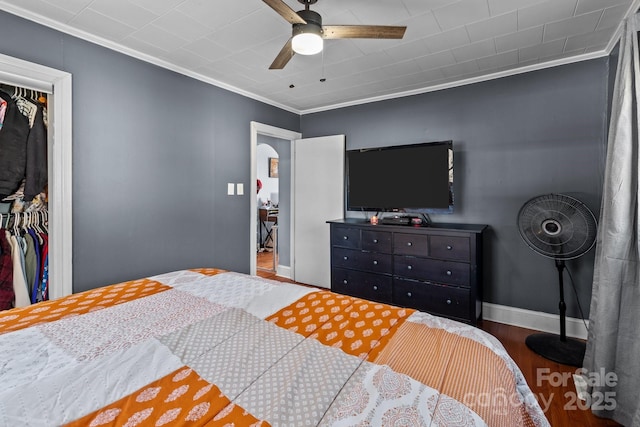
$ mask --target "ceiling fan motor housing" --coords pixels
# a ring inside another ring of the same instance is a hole
[[[322,18],[320,14],[314,11],[308,10],[301,10],[296,13],[308,23],[304,24],[293,24],[293,28],[292,35],[295,36],[298,34],[307,33],[316,33],[321,35],[322,31]]]
[[[319,53],[323,48],[323,42],[322,19],[318,13],[310,10],[305,10],[297,12],[300,17],[306,21],[306,23],[295,23],[292,27],[292,48],[294,52],[304,55],[313,55]]]

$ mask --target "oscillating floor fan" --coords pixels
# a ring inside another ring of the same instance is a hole
[[[555,260],[559,281],[560,335],[540,333],[528,336],[525,342],[528,347],[539,355],[556,362],[573,366],[582,366],[586,346],[584,342],[566,337],[566,304],[564,298],[564,287],[563,276],[566,260],[577,258],[589,251],[595,243],[597,226],[595,216],[587,206],[573,197],[559,194],[548,194],[535,197],[526,202],[519,211],[517,222],[521,237],[529,247],[539,254]]]

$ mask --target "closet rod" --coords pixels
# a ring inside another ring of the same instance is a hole
[[[48,225],[48,213],[45,209],[40,211],[9,213],[0,213],[0,227],[5,228],[9,228],[9,225],[13,219],[13,227],[29,226],[34,225]]]

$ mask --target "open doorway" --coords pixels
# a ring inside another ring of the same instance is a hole
[[[259,134],[256,157],[257,163],[257,204],[258,208],[256,218],[258,222],[257,245],[257,268],[259,272],[267,272],[276,273],[279,260],[279,247],[278,236],[280,203],[279,205],[280,191],[280,175],[279,171],[280,157],[277,146],[291,143],[286,140],[272,138]],[[287,207],[283,205],[283,215],[287,216]],[[283,175],[287,175],[286,167]],[[285,220],[281,225],[287,225]],[[284,247],[288,246],[285,241]]]
[[[251,121],[251,179],[250,224],[250,274],[256,275],[258,271],[259,259],[262,273],[268,267],[269,272],[282,277],[294,279],[293,262],[294,249],[292,205],[293,183],[291,178],[293,171],[292,153],[293,141],[301,137],[300,133]],[[263,187],[258,192],[258,179]],[[277,178],[273,176],[277,164]],[[265,221],[261,221],[261,212]]]

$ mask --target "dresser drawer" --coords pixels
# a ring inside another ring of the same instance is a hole
[[[394,235],[393,250],[394,254],[405,255],[428,256],[428,235],[423,235],[404,233],[395,233]]]
[[[468,262],[470,259],[470,239],[467,237],[441,236],[433,235],[430,238],[430,246],[429,248],[431,257],[442,259]]]
[[[382,273],[391,273],[392,265],[392,256],[389,254],[385,254],[372,252],[368,252],[352,249],[334,247],[332,251],[332,266],[335,267],[347,268]]]
[[[361,243],[360,234],[361,230],[357,228],[341,227],[331,227],[331,245],[334,246],[344,247],[358,249],[356,248],[360,248]]]
[[[361,246],[363,250],[378,252],[391,253],[392,245],[392,236],[390,232],[375,231],[363,230],[361,236]]]
[[[394,256],[394,274],[399,276],[436,282],[459,285],[468,287],[470,282],[470,264],[464,263],[427,259],[415,257],[401,256]]]
[[[392,298],[392,277],[388,275],[384,275],[344,269],[335,267],[332,271],[332,279],[331,290],[336,292],[361,298],[383,302],[390,303]]]
[[[472,322],[476,320],[470,318],[470,290],[456,287],[431,284],[416,281],[400,279],[394,279],[393,304],[414,308],[440,315],[464,319]]]

